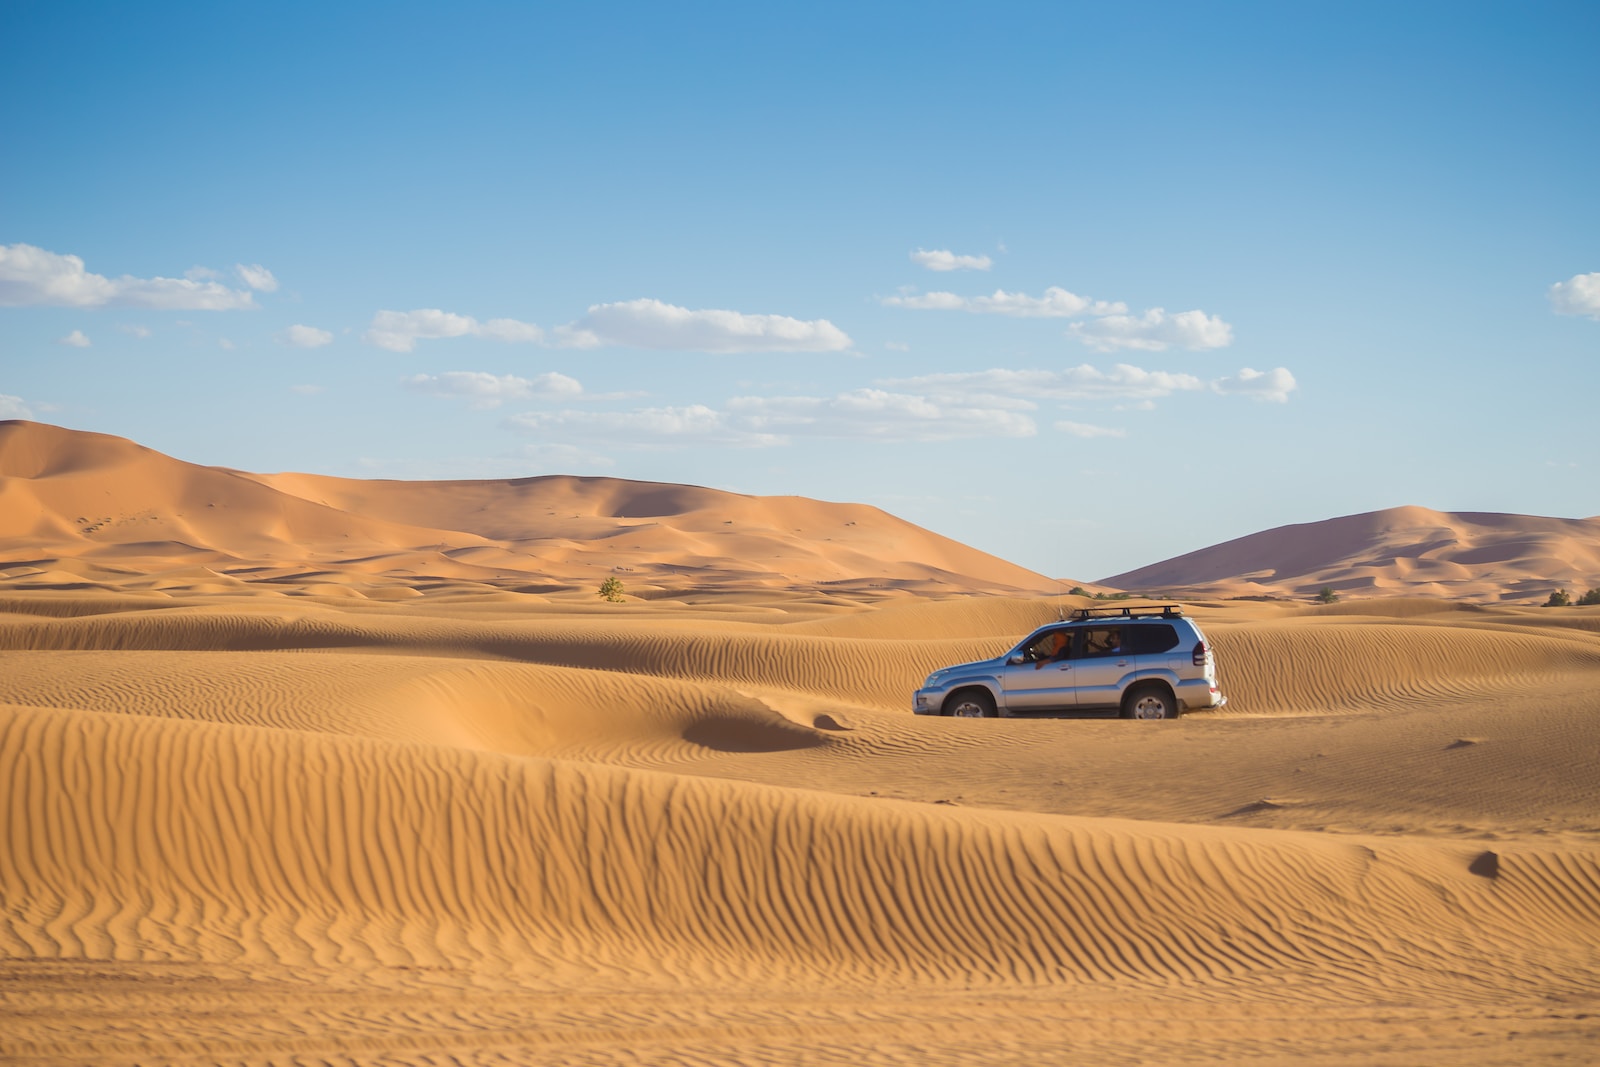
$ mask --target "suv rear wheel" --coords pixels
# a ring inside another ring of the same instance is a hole
[[[1131,689],[1124,700],[1122,708],[1122,717],[1133,719],[1167,719],[1176,718],[1178,713],[1175,697],[1164,686],[1146,684]]]
[[[996,717],[996,710],[994,700],[987,691],[980,689],[964,689],[952,694],[943,705],[943,715],[953,717]]]

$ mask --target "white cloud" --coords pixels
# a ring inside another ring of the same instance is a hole
[[[317,384],[302,384],[291,386],[290,390],[296,394],[308,396],[318,395],[324,391],[325,387]]]
[[[1034,420],[1012,408],[980,405],[963,400],[937,401],[922,395],[899,393],[873,388],[861,388],[826,397],[783,396],[777,397],[735,397],[726,405],[748,429],[824,438],[923,442],[995,437],[1018,438],[1036,434]]]
[[[575,336],[589,335],[605,344],[660,350],[683,350],[722,353],[839,351],[851,347],[852,339],[826,319],[802,320],[780,315],[746,314],[729,310],[708,309],[692,310],[650,298],[590,306],[586,317],[571,326]]]
[[[81,330],[76,329],[64,337],[60,338],[57,343],[68,346],[75,347],[89,347],[92,343],[90,340]]]
[[[333,334],[329,331],[302,324],[293,324],[279,336],[282,343],[299,348],[314,348],[324,346],[332,342]]]
[[[434,309],[417,309],[405,312],[382,310],[377,312],[363,338],[368,343],[396,352],[412,352],[418,340],[474,336],[498,341],[537,343],[543,340],[544,331],[532,324],[503,318],[480,323],[474,318]]]
[[[1174,345],[1191,349],[1207,349],[1223,347],[1232,342],[1232,327],[1221,319],[1195,310],[1168,315],[1162,308],[1153,308],[1141,315],[1113,314],[1082,323],[1073,323],[1068,332],[1084,343],[1101,351],[1128,349],[1160,351]]]
[[[951,292],[932,292],[921,294],[906,294],[882,299],[884,306],[921,310],[960,310],[977,314],[996,314],[1016,317],[1039,318],[1065,318],[1083,315],[1109,315],[1127,311],[1124,303],[1092,300],[1059,287],[1049,287],[1040,298],[997,289],[991,296],[964,297]]]
[[[235,348],[235,344],[229,338],[221,337],[218,340],[219,347],[226,351],[233,351]]]
[[[510,375],[499,376],[483,372],[452,371],[436,375],[418,374],[401,380],[408,389],[439,396],[462,396],[470,399],[473,407],[484,409],[496,407],[504,401],[576,397],[584,392],[578,380],[556,372],[547,372],[531,379]]]
[[[947,250],[924,250],[920,248],[910,253],[911,261],[930,270],[944,272],[959,270],[973,270],[988,271],[992,265],[992,259],[986,255],[959,255]]]
[[[629,412],[599,412],[572,410],[518,413],[507,420],[507,425],[525,432],[558,435],[566,444],[576,440],[596,441],[611,446],[654,448],[693,445],[729,445],[743,447],[763,447],[786,443],[779,435],[749,431],[733,425],[725,414],[703,405],[696,404],[682,407],[645,408]]]
[[[478,326],[473,332],[475,336],[508,343],[542,343],[544,339],[544,331],[536,325],[509,318],[490,319]]]
[[[1264,372],[1245,367],[1234,376],[1217,379],[1210,383],[1213,390],[1220,393],[1247,396],[1258,401],[1284,403],[1289,399],[1289,394],[1298,387],[1293,376],[1287,369],[1281,367]]]
[[[152,330],[148,327],[141,324],[119,324],[118,329],[139,339],[146,339],[152,336]]]
[[[19,243],[0,247],[0,306],[136,307],[166,310],[227,310],[256,308],[251,292],[230,289],[214,281],[157,277],[144,279],[126,275],[114,279],[88,272],[81,257],[57,254],[34,246]]]
[[[250,289],[266,292],[274,292],[279,288],[279,283],[271,271],[258,264],[252,265],[236,264],[235,270],[239,276]]]
[[[32,419],[34,415],[30,407],[22,398],[8,395],[0,394],[0,419]]]
[[[1109,428],[1090,424],[1061,420],[1054,423],[1054,428],[1060,431],[1076,437],[1088,439],[1097,438],[1122,438],[1126,436],[1126,430]]]
[[[909,378],[884,380],[878,384],[915,390],[940,398],[965,398],[971,402],[998,403],[1032,406],[1035,400],[1151,399],[1168,396],[1175,392],[1204,390],[1205,382],[1190,374],[1148,370],[1120,363],[1107,372],[1085,364],[1062,370],[1016,370],[996,368],[977,372],[942,373]]]
[[[1600,272],[1575,275],[1566,281],[1551,286],[1548,294],[1550,302],[1557,313],[1569,315],[1582,315],[1600,320]]]

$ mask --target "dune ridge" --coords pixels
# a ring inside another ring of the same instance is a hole
[[[698,487],[567,476],[456,482],[363,481],[304,474],[264,475],[186,463],[123,439],[12,419],[0,424],[0,542],[0,583],[26,588],[137,587],[130,575],[147,575],[145,588],[216,592],[277,585],[318,595],[364,596],[455,583],[540,592],[596,587],[604,577],[619,577],[638,594],[753,588],[865,588],[971,592],[1039,591],[1054,588],[1054,581],[864,505],[828,503],[796,497],[755,497]]]
[[[1162,590],[1189,597],[1263,595],[1309,598],[1325,587],[1346,596],[1418,595],[1495,602],[1542,602],[1556,587],[1582,592],[1600,586],[1600,517],[1573,519],[1498,513],[1444,512],[1408,506],[1277,528],[1236,539],[1103,579],[1101,584],[1125,590]]]

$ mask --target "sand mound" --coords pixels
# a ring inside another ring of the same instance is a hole
[[[1365,596],[1407,594],[1492,601],[1542,602],[1557,586],[1580,591],[1600,586],[1600,518],[1570,519],[1495,513],[1444,513],[1417,507],[1403,507],[1264,531],[1102,580],[1113,588],[1169,591],[1188,596],[1268,594],[1306,598],[1327,587],[1341,594]]]
[[[216,591],[230,580],[323,596],[366,596],[364,586],[397,580],[533,591],[595,589],[604,577],[619,576],[632,591],[657,597],[732,589],[839,587],[909,592],[1036,591],[1054,587],[1050,580],[866,506],[786,497],[753,497],[696,487],[562,476],[475,482],[358,481],[301,474],[258,475],[185,463],[118,438],[19,421],[0,422],[0,572],[14,571],[9,560],[78,559],[153,577],[147,588]],[[62,587],[101,576],[23,578],[10,576],[25,588]],[[211,569],[217,580],[197,587],[191,577],[199,568]]]

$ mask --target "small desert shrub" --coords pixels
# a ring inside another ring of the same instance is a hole
[[[1572,602],[1569,594],[1563,589],[1557,589],[1551,593],[1548,599],[1543,606],[1548,607],[1556,607],[1569,606]]]
[[[1340,599],[1339,594],[1330,587],[1326,586],[1317,593],[1316,598],[1320,603],[1327,604],[1331,604],[1336,602]]]
[[[1081,586],[1074,586],[1069,591],[1069,595],[1086,597],[1091,595],[1088,591]]]
[[[601,598],[609,602],[618,603],[623,601],[624,588],[620,580],[613,576],[605,579],[599,587],[598,594]]]
[[[1578,599],[1577,604],[1581,606],[1589,606],[1600,605],[1600,588],[1591,588]]]

